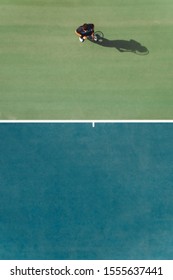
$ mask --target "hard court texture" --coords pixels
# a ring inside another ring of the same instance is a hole
[[[76,124],[60,124],[54,123],[40,124],[36,123],[4,124],[0,123],[0,161],[1,165],[0,182],[0,259],[63,259],[90,259],[101,260],[118,259],[122,260],[143,259],[173,259],[172,239],[173,235],[173,205],[172,201],[173,193],[173,151],[172,147],[173,139],[173,124],[146,123],[96,124],[94,129],[90,123]]]

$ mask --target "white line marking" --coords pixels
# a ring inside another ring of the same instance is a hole
[[[92,120],[0,120],[0,123],[69,123],[67,124],[72,123],[91,123],[91,122],[95,124],[95,122],[90,121]],[[173,123],[173,120],[136,120],[130,119],[132,120],[99,120],[95,121],[98,123],[115,123],[113,124],[120,123]]]

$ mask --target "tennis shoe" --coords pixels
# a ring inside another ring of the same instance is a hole
[[[79,41],[82,42],[84,42],[84,39],[80,37],[79,36]]]
[[[95,35],[93,39],[94,39],[95,42],[99,40],[98,39],[96,35]]]

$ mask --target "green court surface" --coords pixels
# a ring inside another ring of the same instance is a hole
[[[143,119],[173,119],[173,17],[173,0],[133,0],[129,1],[115,0],[98,0],[86,1],[86,5],[81,0],[0,0],[0,120],[30,120],[34,119],[41,120],[78,120]],[[96,30],[100,30],[104,33],[104,37],[109,40],[109,48],[87,41],[81,44],[74,32],[76,28],[85,22],[94,22]],[[139,52],[138,54],[133,51],[135,46],[147,49],[149,53]],[[126,47],[122,53],[114,46],[118,43]],[[130,45],[134,40],[136,45]]]

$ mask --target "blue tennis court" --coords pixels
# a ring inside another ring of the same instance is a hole
[[[98,124],[93,128],[90,123],[4,123],[0,123],[0,163],[1,167],[0,180],[0,259],[118,259],[173,259],[173,123],[122,123]]]

